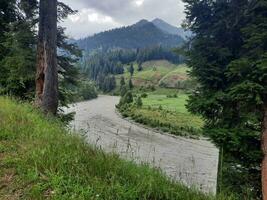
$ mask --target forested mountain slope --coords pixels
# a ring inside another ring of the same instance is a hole
[[[133,25],[125,27],[115,29],[99,33],[93,36],[82,39],[76,41],[79,47],[87,52],[94,50],[99,50],[122,49],[135,49],[156,46],[168,47],[168,48],[180,46],[185,41],[181,36],[167,33],[168,32],[163,31],[153,24],[153,23],[146,20],[142,20],[137,23]]]

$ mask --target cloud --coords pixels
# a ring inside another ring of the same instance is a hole
[[[134,2],[137,7],[139,7],[143,5],[144,1],[145,0],[135,0]]]
[[[72,36],[77,38],[82,37],[113,28],[118,27],[130,25],[142,19],[152,20],[155,18],[160,18],[171,24],[179,27],[184,18],[184,5],[181,0],[113,0],[63,0],[61,1],[69,5],[74,9],[79,10],[78,14],[69,17],[63,25],[67,27],[67,32]]]
[[[113,18],[110,16],[104,15],[92,9],[88,8],[84,8],[80,10],[76,15],[72,15],[68,17],[69,20],[74,23],[83,23],[87,22],[91,23],[104,24],[108,23],[116,25],[119,25],[119,23],[115,22]]]

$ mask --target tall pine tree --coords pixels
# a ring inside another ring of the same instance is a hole
[[[266,107],[266,93],[267,89],[266,78],[267,71],[266,64],[266,1],[226,0],[215,1],[209,0],[199,1],[183,0],[186,4],[186,20],[185,25],[195,33],[189,44],[188,57],[188,65],[192,68],[191,75],[197,79],[200,85],[196,92],[191,96],[187,106],[191,112],[199,114],[203,116],[205,120],[205,126],[204,131],[224,153],[222,156],[224,161],[223,176],[221,177],[224,188],[229,188],[237,192],[243,199],[244,197],[254,199],[261,196],[260,177],[260,171],[262,155],[261,150],[261,142],[263,144],[263,153],[266,154],[265,147],[265,139],[267,123],[265,126]],[[263,161],[263,191],[265,194],[266,169],[265,158]],[[263,140],[261,141],[261,133],[262,132]]]
[[[58,107],[58,79],[57,56],[57,0],[49,0],[51,1],[40,0],[39,13],[39,26],[37,56],[37,62],[36,85],[36,102],[37,106],[41,108],[45,113],[56,114]]]

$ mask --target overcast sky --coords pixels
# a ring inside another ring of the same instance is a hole
[[[155,18],[160,18],[171,24],[175,26],[180,26],[184,18],[184,6],[181,0],[60,0],[70,6],[74,9],[79,11],[78,14],[69,17],[63,24],[67,29],[67,33],[70,37],[77,38],[85,37],[106,30],[119,27],[124,26],[130,25],[142,19],[152,20]]]

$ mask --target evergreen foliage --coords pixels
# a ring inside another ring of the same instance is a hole
[[[36,48],[37,44],[35,27],[38,22],[38,4],[37,0],[22,0],[20,1],[9,1],[1,2],[0,8],[0,47],[1,51],[0,60],[0,94],[9,94],[24,99],[32,100],[34,97],[36,64]],[[80,77],[79,69],[75,66],[78,60],[81,55],[81,51],[74,44],[70,44],[67,37],[64,33],[65,29],[59,26],[57,36],[57,46],[59,50],[58,54],[59,78],[59,91],[60,105],[64,106],[73,101],[73,90],[78,84],[78,80]],[[63,21],[68,15],[76,13],[72,9],[63,3],[58,2],[58,21]]]
[[[139,72],[143,70],[142,63],[139,63],[138,65],[138,69],[137,69]]]
[[[129,79],[129,89],[132,90],[134,86],[132,80],[133,79]]]
[[[134,73],[134,68],[132,63],[131,62],[129,69],[128,70],[131,76],[132,77]]]
[[[110,92],[116,88],[116,81],[115,76],[111,75],[107,75],[109,76],[99,76],[98,80],[97,81],[100,91],[101,89],[104,92]]]
[[[0,70],[0,94],[7,94],[17,96],[23,99],[27,99],[34,94],[35,61],[35,47],[36,41],[34,27],[36,23],[36,19],[35,15],[37,6],[37,1],[28,1],[24,0],[19,2],[15,1],[8,1],[1,3],[1,17],[0,24],[1,22],[0,41],[0,47],[1,51],[0,60],[1,69]]]
[[[261,148],[261,126],[264,113],[264,107],[267,101],[267,85],[266,78],[267,70],[266,66],[267,62],[267,29],[266,25],[267,15],[267,5],[265,0],[255,0],[249,1],[245,0],[239,1],[232,0],[228,1],[213,1],[209,0],[199,1],[183,0],[186,4],[186,12],[187,16],[185,25],[193,31],[194,35],[189,44],[188,57],[189,55],[188,65],[192,68],[191,74],[200,84],[197,90],[190,98],[188,106],[191,112],[201,114],[205,119],[205,126],[204,131],[224,153],[222,156],[224,161],[222,183],[221,187],[235,191],[239,194],[241,199],[247,198],[252,199],[260,198],[261,194],[260,179],[260,165],[262,157]]]
[[[121,97],[123,98],[120,99],[119,107],[125,105],[133,103],[133,96],[131,91],[127,91],[125,95]]]
[[[136,99],[136,103],[135,101],[137,108],[141,108],[143,104],[142,101],[141,97],[139,95]]]

